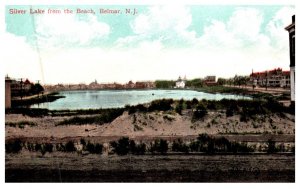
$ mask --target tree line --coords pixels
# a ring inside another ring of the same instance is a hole
[[[254,146],[250,146],[246,143],[241,142],[230,141],[224,137],[213,137],[205,133],[199,135],[196,139],[189,142],[185,142],[180,139],[178,139],[172,142],[162,139],[157,139],[147,143],[141,142],[137,142],[124,136],[117,141],[111,141],[109,144],[109,154],[126,155],[130,154],[135,155],[143,155],[148,154],[165,155],[171,153],[181,153],[185,154],[192,153],[201,153],[208,154],[227,153],[231,154],[240,153],[252,153],[259,150]],[[23,142],[19,139],[10,141],[5,144],[5,149],[6,153],[19,153],[23,149],[33,152],[39,152],[43,155],[56,151],[61,152],[77,152],[81,153],[86,152],[92,154],[102,154],[104,149],[103,144],[95,143],[81,139],[80,142],[81,147],[79,148],[77,143],[73,141],[69,141],[66,143],[51,144],[53,143],[28,143]],[[289,152],[295,153],[295,147],[293,147],[289,150],[285,148],[283,144],[277,145],[274,140],[269,139],[269,140],[265,142],[266,148],[262,152],[268,153]]]

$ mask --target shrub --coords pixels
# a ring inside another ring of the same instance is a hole
[[[207,109],[214,110],[218,109],[217,108],[217,104],[219,104],[215,101],[207,101]]]
[[[229,150],[227,151],[234,153],[242,152],[243,153],[247,153],[255,151],[252,148],[248,147],[246,143],[240,143],[242,144],[235,142],[231,143],[230,142]]]
[[[30,152],[34,151],[34,145],[31,143],[27,143],[27,148]]]
[[[193,152],[199,152],[200,150],[199,145],[200,147],[199,141],[192,141],[189,146],[189,147],[192,153]]]
[[[53,144],[49,143],[46,143],[44,147],[46,152],[50,152],[49,153],[53,152]]]
[[[102,154],[103,146],[102,144],[96,143],[95,148],[95,153],[98,154]]]
[[[198,120],[202,118],[206,115],[207,115],[207,108],[201,103],[202,104],[198,104],[195,111],[194,110],[192,120],[194,121]]]
[[[228,151],[230,147],[230,141],[224,137],[220,137],[222,138],[217,138],[213,141],[215,141],[215,146],[217,150],[217,151],[224,152],[228,152]]]
[[[132,153],[136,151],[136,144],[134,140],[130,140],[129,143],[129,151],[133,152]]]
[[[269,139],[267,143],[268,147],[267,148],[267,153],[275,153],[277,151],[276,148],[275,143],[276,145],[275,141],[274,141],[271,139]]]
[[[102,112],[100,115],[96,116],[82,117],[78,117],[76,116],[72,118],[59,122],[57,125],[66,125],[73,124],[77,125],[88,124],[97,124],[101,125],[105,123],[109,123],[111,122],[118,117],[123,114],[124,109],[120,108],[118,109],[107,109],[107,110]]]
[[[204,152],[210,154],[212,154],[216,152],[231,152],[235,153],[240,152],[246,153],[255,151],[250,147],[248,147],[246,143],[243,143],[231,142],[227,139],[225,137],[217,138],[213,138],[206,134],[200,134],[197,138],[197,140],[192,142],[191,142],[189,146],[192,152]]]
[[[197,105],[199,103],[198,99],[194,98],[193,98],[191,102],[193,106],[194,105]]]
[[[35,145],[35,150],[36,152],[41,150],[42,146],[42,145],[38,143],[36,144]]]
[[[5,112],[10,113],[26,115],[32,117],[42,117],[46,115],[48,115],[49,111],[48,109],[34,108],[13,108],[8,110]],[[12,102],[12,106],[14,106],[14,102]]]
[[[133,153],[133,154],[140,155],[144,155],[146,150],[146,145],[143,143],[139,143],[141,144],[137,144],[134,152]]]
[[[46,145],[42,144],[41,145],[40,151],[43,156],[44,156],[46,152],[45,146]]]
[[[163,118],[165,120],[170,121],[170,122],[174,120],[175,118],[168,115],[164,115]]]
[[[86,146],[86,150],[93,154],[102,154],[103,146],[102,144],[97,143],[95,144],[88,142]]]
[[[229,117],[233,116],[234,115],[234,111],[236,111],[235,107],[232,105],[231,105],[227,108],[226,109],[226,116]]]
[[[19,153],[22,149],[22,143],[20,139],[17,139],[11,142],[6,143],[5,145],[5,149],[7,153]]]
[[[147,108],[143,105],[141,104],[139,104],[135,106],[126,105],[125,108],[128,112],[128,114],[132,114],[138,112],[147,112]]]
[[[68,152],[72,152],[76,151],[76,149],[73,141],[68,141],[65,146],[65,151]]]
[[[182,152],[187,153],[189,152],[189,148],[186,144],[181,141],[183,140],[178,139],[178,140],[173,142],[172,147],[172,151],[177,152]]]
[[[65,152],[66,150],[66,149],[65,145],[61,144],[56,144],[56,150],[58,151]]]
[[[175,110],[178,114],[182,115],[183,105],[182,103],[178,103],[175,108]]]
[[[160,100],[156,100],[152,101],[148,109],[150,111],[164,111],[171,110],[172,108],[173,99],[162,99]]]
[[[80,144],[84,146],[86,146],[86,142],[82,137],[80,140]]]
[[[166,154],[168,150],[168,142],[165,140],[161,139],[159,140],[155,140],[154,144],[151,143],[150,146],[151,144],[149,151],[152,153],[157,153]]]
[[[88,142],[85,147],[87,151],[89,151],[91,153],[95,153],[95,148],[94,144],[93,144],[89,142]]]
[[[89,142],[88,142],[86,146],[86,150],[93,154],[102,154],[103,145],[98,143],[94,144],[93,144]]]
[[[113,148],[113,152],[117,153],[119,155],[125,155],[129,153],[130,149],[129,143],[129,139],[128,137],[124,137],[120,139],[119,138],[118,142],[113,141],[113,142],[110,143],[111,147]]]
[[[143,129],[143,128],[136,124],[134,124],[134,131],[142,131]]]
[[[143,105],[141,104],[139,104],[135,106],[135,109],[139,112],[147,112],[147,108]]]
[[[22,129],[25,128],[26,124],[27,125],[31,127],[38,125],[34,122],[26,121],[21,121],[19,122],[6,122],[5,125],[12,127],[17,127],[17,126]]]
[[[293,153],[295,153],[295,146],[292,146],[291,151]]]
[[[191,109],[192,107],[192,102],[190,101],[186,101],[186,107],[187,109]]]

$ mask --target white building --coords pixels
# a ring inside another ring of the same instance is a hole
[[[180,75],[177,81],[176,80],[175,88],[185,88],[186,81],[186,77],[183,78],[185,79],[181,79]]]

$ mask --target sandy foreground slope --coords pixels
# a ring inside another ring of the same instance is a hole
[[[289,135],[294,137],[295,131],[295,119],[294,115],[286,114],[282,117],[275,114],[270,116],[259,116],[254,120],[250,120],[246,122],[241,122],[239,114],[227,118],[224,112],[209,112],[207,116],[202,120],[192,122],[190,112],[186,112],[182,115],[172,112],[135,113],[130,115],[125,112],[110,123],[101,125],[92,124],[78,125],[56,125],[61,121],[72,117],[55,117],[47,116],[38,118],[26,116],[19,114],[5,114],[5,123],[25,121],[35,122],[36,126],[25,125],[25,128],[13,127],[6,125],[5,132],[6,139],[19,138],[41,138],[48,139],[53,141],[73,138],[88,137],[101,141],[109,141],[122,136],[129,136],[130,138],[143,139],[154,137],[169,137],[173,138],[182,137],[196,136],[201,133],[205,133],[215,135],[233,135],[258,135],[269,134],[281,136]]]
[[[103,154],[94,154],[68,153],[56,151],[43,155],[39,152],[31,152],[24,150],[17,154],[11,153],[5,153],[5,182],[12,182],[295,182],[295,157],[294,153],[265,154],[261,153],[245,154],[216,154],[212,155],[202,154],[180,154],[172,153],[165,155],[156,155],[148,154],[139,156],[133,155],[119,156],[115,154],[110,155],[105,147]],[[241,122],[239,114],[229,117],[223,112],[216,112],[210,111],[203,120],[193,122],[191,112],[187,112],[182,115],[172,112],[135,113],[130,115],[126,112],[110,123],[101,125],[92,124],[80,125],[58,125],[56,124],[73,116],[55,117],[47,116],[38,118],[26,116],[19,114],[5,114],[5,134],[6,140],[12,140],[18,137],[27,142],[40,143],[45,142],[58,143],[72,140],[78,142],[82,138],[92,142],[99,142],[108,145],[107,142],[118,140],[123,135],[139,141],[152,141],[157,138],[172,140],[179,138],[186,140],[195,139],[201,132],[216,136],[226,136],[229,140],[265,143],[270,137],[274,140],[293,145],[295,138],[295,116],[287,114],[280,116],[276,115],[266,116],[259,116],[247,122]],[[9,123],[17,123],[22,121],[33,122],[35,126],[26,125],[22,128],[9,126]]]

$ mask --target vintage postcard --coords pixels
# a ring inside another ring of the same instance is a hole
[[[240,5],[232,4],[92,4],[24,5],[10,4],[4,6],[5,18],[4,44],[8,44],[3,55],[5,63],[5,182],[140,182],[253,183],[295,183],[295,4]]]

